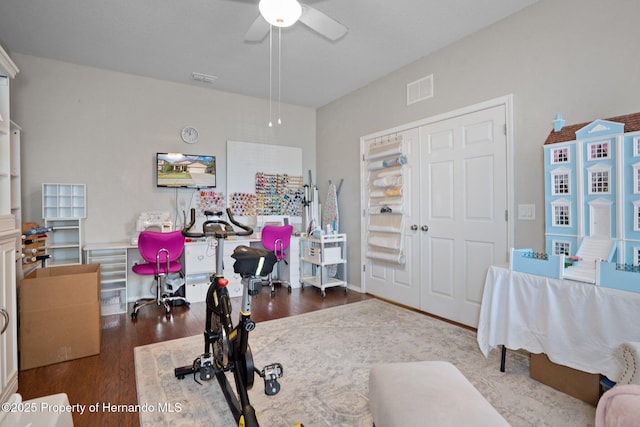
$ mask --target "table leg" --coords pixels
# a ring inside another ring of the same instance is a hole
[[[501,355],[500,372],[505,372],[506,353],[506,346],[504,345],[502,345],[501,351]]]

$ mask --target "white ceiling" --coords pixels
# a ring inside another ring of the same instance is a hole
[[[9,51],[53,59],[263,98],[269,98],[269,37],[259,43],[244,43],[244,34],[258,15],[257,0],[0,0],[0,42]],[[512,14],[538,0],[307,0],[309,5],[325,13],[346,26],[350,32],[333,43],[299,23],[282,31],[281,101],[301,106],[320,107],[385,75]],[[191,81],[192,72],[217,76],[213,84]],[[278,72],[274,67],[273,82],[273,98],[278,96]]]

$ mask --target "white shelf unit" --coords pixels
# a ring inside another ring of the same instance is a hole
[[[326,296],[325,289],[330,287],[343,286],[346,293],[348,284],[346,277],[347,264],[346,255],[346,247],[347,239],[346,234],[333,234],[329,235],[323,235],[318,238],[308,237],[300,237],[300,283],[302,287],[307,284],[320,288],[322,296]]]
[[[11,196],[10,205],[11,213],[15,218],[15,223],[16,229],[20,229],[22,216],[21,209],[21,178],[20,155],[20,148],[21,128],[12,121],[11,124],[10,135],[10,192]]]
[[[42,199],[43,218],[86,218],[86,184],[69,184],[43,183],[42,188],[43,201]]]
[[[110,244],[100,244],[86,245],[84,248],[84,260],[86,264],[91,264],[96,263],[101,265],[101,284],[100,288],[101,306],[101,315],[103,316],[127,312],[127,278],[128,270],[127,247],[120,244]]]
[[[9,111],[10,107],[9,94],[10,78],[5,75],[0,67],[0,162],[0,215],[10,215],[11,211],[11,160],[10,127]]]
[[[49,244],[47,252],[51,257],[44,262],[47,267],[82,263],[82,244],[83,240],[82,219],[86,217],[86,184],[81,184],[42,183],[42,209],[46,227],[53,227],[53,232],[50,233]]]
[[[45,219],[45,227],[53,227],[53,231],[48,234],[48,245],[47,252],[50,256],[45,263],[47,267],[78,264],[82,263],[82,219],[66,218],[68,219]]]

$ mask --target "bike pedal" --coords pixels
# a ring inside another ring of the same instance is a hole
[[[277,379],[269,379],[265,378],[264,383],[265,381],[265,394],[270,396],[273,395],[277,394],[280,390],[280,385]]]
[[[205,365],[200,368],[200,379],[204,381],[207,381],[212,379],[215,372],[214,371],[213,367],[210,365]]]
[[[283,377],[283,369],[281,363],[276,363],[265,366],[260,374],[261,377],[263,377],[265,385],[265,394],[269,395],[273,395],[277,394],[280,390],[280,385],[277,379]]]
[[[283,368],[281,364],[279,363],[272,363],[274,364],[267,365],[265,366],[260,374],[263,378],[267,379],[276,378],[281,378],[283,375]]]
[[[201,365],[200,370],[200,379],[204,381],[207,381],[212,379],[215,373],[215,371],[213,365],[209,362],[208,362]]]

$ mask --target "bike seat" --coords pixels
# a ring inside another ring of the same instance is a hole
[[[277,259],[274,253],[265,249],[252,247],[243,245],[238,245],[231,256],[236,260],[233,266],[234,272],[239,274],[243,277],[256,276],[266,276],[273,271],[273,266],[277,263]]]

